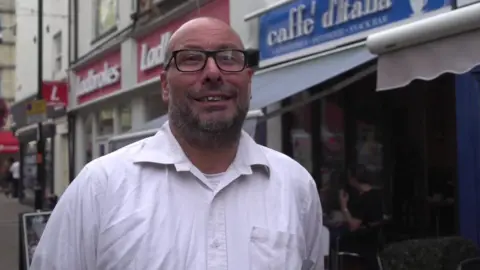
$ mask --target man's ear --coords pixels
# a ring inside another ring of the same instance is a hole
[[[170,93],[169,85],[167,79],[167,72],[163,70],[160,76],[161,87],[162,95],[162,100],[166,103],[168,104],[169,100],[169,91]]]
[[[250,80],[251,80],[254,74],[254,70],[251,68],[247,68],[246,71],[247,69],[247,73]]]

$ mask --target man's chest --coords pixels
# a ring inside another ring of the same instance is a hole
[[[98,240],[98,264],[100,269],[176,269],[269,269],[275,264],[292,264],[296,266],[304,255],[304,241],[300,215],[301,203],[289,194],[267,186],[240,187],[236,190],[215,194],[201,187],[187,188],[177,186],[170,189],[155,187],[133,191],[118,199],[120,203],[102,217],[102,226]],[[273,268],[277,269],[294,269],[292,268]]]

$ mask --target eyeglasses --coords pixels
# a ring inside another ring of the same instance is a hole
[[[241,50],[227,49],[225,50],[208,51],[200,50],[177,50],[172,52],[172,55],[165,68],[168,69],[173,61],[178,71],[185,72],[196,72],[204,69],[209,58],[213,58],[218,68],[225,72],[241,72],[247,67],[246,52]]]

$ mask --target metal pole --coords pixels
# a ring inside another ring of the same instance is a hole
[[[38,124],[37,133],[38,131],[37,144],[37,181],[35,187],[35,210],[42,210],[43,208],[45,197],[45,189],[46,185],[45,178],[45,151],[43,131],[42,123],[41,120]],[[38,72],[37,99],[40,100],[43,98],[42,93],[43,71],[43,0],[38,0],[38,28],[37,32],[38,52]]]

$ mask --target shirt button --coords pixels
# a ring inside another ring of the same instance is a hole
[[[211,247],[216,248],[217,248],[221,245],[220,244],[218,240],[214,240],[211,245]]]

